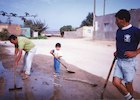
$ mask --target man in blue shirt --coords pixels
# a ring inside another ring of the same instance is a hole
[[[116,88],[123,94],[126,100],[134,100],[133,95],[133,88],[132,84],[136,70],[136,57],[140,52],[140,48],[138,48],[138,47],[140,40],[140,29],[137,28],[131,25],[129,22],[131,18],[129,11],[125,10],[126,9],[121,9],[121,10],[117,12],[115,16],[116,18],[116,24],[118,27],[118,29],[116,33],[116,52],[114,54],[117,58],[117,60],[114,72],[113,79],[113,83]],[[123,80],[125,83],[124,85],[122,82]]]

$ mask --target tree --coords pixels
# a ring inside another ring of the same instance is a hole
[[[41,36],[41,33],[47,29],[47,25],[46,27],[45,23],[41,22],[41,20],[31,21],[33,20],[25,20],[24,25],[24,27],[30,27],[32,31],[38,32],[38,35]]]
[[[93,26],[93,13],[89,13],[86,18],[87,19],[83,20],[80,26],[80,27],[85,26]]]
[[[0,40],[8,40],[9,33],[7,29],[4,28],[0,33]]]
[[[74,30],[71,25],[68,25],[64,26],[60,28],[60,32],[62,37],[64,36],[64,31],[73,31]]]

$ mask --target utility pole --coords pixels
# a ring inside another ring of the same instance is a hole
[[[96,28],[95,23],[96,11],[96,0],[94,0],[94,4],[93,15],[93,40],[95,40],[96,31],[95,28],[96,30],[95,26]]]
[[[106,8],[105,10],[106,6],[106,0],[104,0],[103,11],[103,17],[105,14],[105,12]]]

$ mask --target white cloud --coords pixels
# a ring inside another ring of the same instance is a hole
[[[58,0],[38,0],[38,2],[43,2],[49,4],[49,5],[54,3],[54,2]],[[36,0],[28,0],[29,1],[37,2],[36,1]],[[25,0],[23,1],[28,1],[27,0]]]

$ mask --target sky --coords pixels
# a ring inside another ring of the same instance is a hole
[[[61,27],[65,25],[71,25],[74,27],[79,27],[82,21],[85,19],[89,12],[93,12],[94,0],[0,0],[0,11],[4,11],[8,13],[16,13],[19,15],[24,15],[25,12],[27,12],[31,14],[31,15],[35,15],[36,13],[37,17],[35,18],[28,18],[26,19],[40,20],[45,23],[48,27],[48,30],[59,30],[60,28]],[[119,10],[122,9],[129,9],[127,10],[133,9],[140,8],[140,0],[106,0],[106,14],[115,13]],[[105,0],[96,0],[96,15],[99,16],[103,15],[103,1]],[[21,19],[17,18],[10,18],[12,19],[12,23],[21,24],[23,24],[23,22]],[[7,17],[0,16],[0,20],[3,22],[6,22],[7,18]]]

